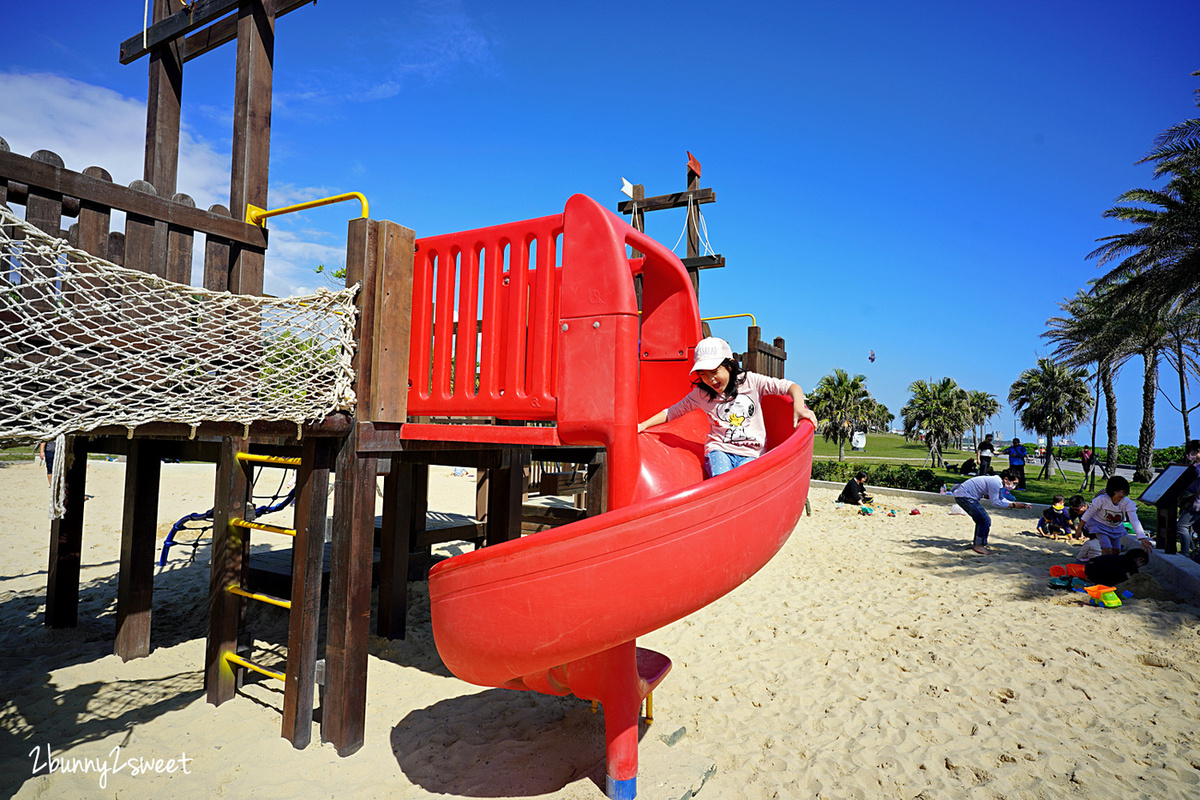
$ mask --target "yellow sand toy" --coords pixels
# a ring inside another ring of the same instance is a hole
[[[1111,608],[1120,607],[1123,601],[1118,597],[1114,587],[1099,585],[1087,586],[1085,590],[1089,596],[1091,605]]]

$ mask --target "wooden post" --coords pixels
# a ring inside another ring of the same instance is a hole
[[[230,519],[243,518],[249,491],[247,476],[236,458],[236,453],[247,449],[250,441],[245,438],[223,437],[216,472],[209,596],[209,624],[205,662],[207,698],[209,703],[217,706],[233,697],[237,687],[238,674],[224,659],[225,654],[236,650],[243,609],[243,599],[227,591],[230,585],[244,586],[248,572],[249,532],[230,526]]]
[[[82,201],[80,206],[78,244],[79,248],[95,256],[102,258],[108,258],[108,238],[111,221],[111,209]],[[111,183],[111,177],[107,171],[99,167],[92,166],[85,169],[83,174]]]
[[[171,198],[176,192],[179,145],[181,102],[183,73],[179,39],[172,39],[152,49],[149,60],[148,97],[143,179],[153,186],[157,195],[164,198]],[[168,244],[168,226],[161,221],[153,225],[153,240],[150,250],[151,263],[163,263],[167,260]],[[153,21],[157,23],[172,15],[176,9],[173,0],[153,0]],[[172,280],[165,265],[163,270],[155,273]],[[190,282],[190,276],[182,283]]]
[[[271,122],[274,33],[274,13],[263,0],[241,0],[238,11],[236,74],[230,204],[234,218],[245,220],[247,203],[266,208],[268,199],[268,174]],[[233,261],[230,277],[230,291],[239,294],[262,295],[264,255],[239,246],[234,248]]]
[[[302,442],[302,463],[297,473],[295,519],[296,536],[293,546],[293,568],[282,733],[296,749],[304,749],[311,740],[321,599],[331,446],[328,438],[310,436]]]
[[[322,711],[322,740],[332,742],[340,756],[353,755],[363,744],[365,725],[366,685],[371,606],[371,567],[374,532],[377,462],[376,454],[356,454],[357,431],[353,431],[343,442],[337,458],[334,522],[326,651],[326,685],[325,706]]]
[[[64,452],[56,453],[57,458],[66,460],[64,478],[66,482],[65,515],[51,523],[50,546],[45,624],[53,628],[73,627],[77,624],[81,553],[88,444],[86,437],[67,437]]]
[[[531,453],[527,448],[509,451],[505,466],[488,471],[486,499],[485,531],[486,541],[489,545],[521,537],[522,498],[525,491],[527,473],[525,469],[529,464]],[[479,503],[477,488],[477,508]]]
[[[749,326],[747,330],[747,347],[744,357],[743,370],[762,373],[759,345],[761,338],[761,329],[757,326]]]
[[[117,603],[117,627],[114,652],[126,661],[148,655],[150,648],[154,555],[161,467],[157,442],[135,439],[130,444],[126,465],[123,517]]]
[[[687,206],[686,229],[686,249],[688,259],[694,259],[699,257],[699,205],[691,201]],[[687,167],[687,189],[689,193],[698,191],[701,168],[699,163],[689,152]],[[689,267],[688,270],[696,297],[699,298],[699,268]]]
[[[644,216],[645,211],[636,204],[645,199],[645,188],[643,184],[634,184],[632,188],[632,199],[635,204],[631,212],[630,226],[640,232],[644,232],[645,228]],[[643,276],[639,274],[634,277],[635,294],[639,311],[642,309],[642,298]],[[643,254],[635,248],[631,252],[632,258],[640,258]]]
[[[178,168],[179,139],[183,72],[178,39],[173,39],[153,48],[150,52],[145,153],[143,179],[153,184],[159,197],[170,197],[175,194]],[[153,22],[157,23],[172,15],[177,9],[174,0],[153,0]]]
[[[380,550],[377,634],[390,639],[406,638],[407,588],[410,553],[414,552],[415,533],[423,530],[427,503],[428,465],[401,461],[393,455],[391,470],[384,481],[384,498]]]
[[[607,454],[605,450],[599,450],[587,467],[587,485],[585,495],[585,508],[588,517],[596,516],[607,511],[607,486],[606,463]]]

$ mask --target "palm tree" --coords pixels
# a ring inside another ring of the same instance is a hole
[[[1115,474],[1118,457],[1117,411],[1115,382],[1120,369],[1137,351],[1131,345],[1130,318],[1115,312],[1105,290],[1096,290],[1091,293],[1079,291],[1074,298],[1059,304],[1065,314],[1046,320],[1047,331],[1041,335],[1056,346],[1052,356],[1072,367],[1094,368],[1097,383],[1095,403],[1093,413],[1091,450],[1095,452],[1100,392],[1104,395],[1106,415],[1106,467],[1110,474]]]
[[[1174,173],[1183,170],[1200,170],[1200,119],[1192,118],[1169,128],[1155,139],[1153,150],[1136,163],[1155,162],[1155,178],[1168,173]],[[1200,88],[1195,91],[1197,98],[1197,106],[1200,107]],[[1200,70],[1191,74],[1200,78]]]
[[[953,379],[945,377],[939,382],[917,380],[910,385],[909,390],[912,395],[909,401],[901,410],[906,437],[924,429],[931,460],[938,466],[943,465],[942,448],[953,439],[961,435],[972,424],[968,393],[959,387]]]
[[[837,441],[839,450],[839,461],[844,461],[844,447],[856,431],[866,430],[872,399],[866,387],[866,377],[860,373],[851,377],[845,369],[835,368],[833,372],[821,378],[808,400],[808,404],[818,418],[825,441]]]
[[[999,402],[995,396],[983,391],[973,390],[968,392],[968,401],[970,409],[970,422],[973,427],[978,426],[978,430],[975,435],[976,446],[983,438],[983,428],[989,420],[999,412],[1001,407]]]
[[[1048,456],[1038,477],[1052,474],[1054,438],[1065,436],[1075,431],[1086,418],[1093,405],[1086,381],[1087,373],[1085,369],[1041,358],[1036,368],[1025,370],[1011,386],[1008,399],[1024,427],[1046,437],[1046,449]]]
[[[1184,310],[1200,302],[1200,281],[1195,280],[1200,271],[1200,171],[1188,169],[1178,173],[1161,190],[1131,189],[1117,198],[1119,203],[1139,203],[1143,205],[1117,205],[1103,213],[1103,217],[1121,219],[1138,225],[1136,230],[1097,239],[1104,243],[1089,254],[1087,258],[1097,258],[1099,267],[1117,262],[1097,283],[1099,288],[1114,287],[1113,297],[1126,306],[1156,311],[1178,302]]]
[[[1160,388],[1163,395],[1171,406],[1181,413],[1183,424],[1183,439],[1185,443],[1191,439],[1189,413],[1200,406],[1200,402],[1188,408],[1187,393],[1187,386],[1190,375],[1200,376],[1200,362],[1197,358],[1200,353],[1200,313],[1171,311],[1165,321],[1166,334],[1164,346],[1165,356],[1168,362],[1177,373],[1179,380],[1179,405],[1177,406],[1168,394]]]

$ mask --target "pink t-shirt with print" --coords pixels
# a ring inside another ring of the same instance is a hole
[[[774,394],[787,395],[793,382],[789,380],[772,378],[751,372],[747,372],[735,398],[731,400],[723,394],[713,399],[701,387],[695,387],[682,399],[667,409],[667,420],[671,421],[696,409],[703,410],[708,417],[710,426],[705,445],[705,453],[716,450],[747,457],[758,457],[764,450],[766,434],[761,408],[761,396]]]

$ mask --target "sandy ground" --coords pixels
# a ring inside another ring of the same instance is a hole
[[[996,512],[992,540],[1000,554],[984,558],[969,551],[971,523],[937,500],[925,505],[880,493],[870,517],[836,505],[829,490],[813,489],[811,508],[779,555],[749,582],[713,605],[638,642],[670,655],[675,667],[655,695],[655,722],[642,738],[640,798],[681,797],[650,777],[674,762],[667,750],[716,765],[700,798],[1194,798],[1200,795],[1198,608],[1178,603],[1146,575],[1124,585],[1136,596],[1114,611],[1087,606],[1080,595],[1047,588],[1047,567],[1071,559],[1070,547],[1034,536],[1034,512]],[[79,627],[52,631],[42,625],[48,552],[45,473],[33,463],[0,468],[0,796],[208,798],[601,798],[602,718],[579,700],[475,687],[453,678],[440,662],[430,634],[426,583],[411,584],[408,639],[372,639],[365,746],[347,759],[320,743],[298,752],[279,736],[282,686],[251,681],[236,699],[216,709],[205,702],[202,685],[208,552],[180,548],[156,575],[152,655],[125,664],[112,655],[123,463],[90,462]],[[160,538],[177,517],[212,506],[212,466],[167,463],[163,471]],[[430,505],[439,520],[472,513],[475,481],[435,467]],[[250,618],[261,649],[283,653],[285,613],[266,610]],[[687,733],[672,749],[658,740],[682,729]]]

